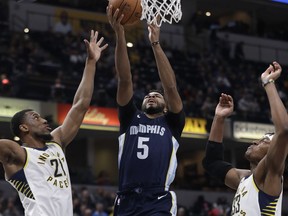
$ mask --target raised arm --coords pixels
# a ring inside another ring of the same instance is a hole
[[[233,189],[236,189],[242,177],[249,174],[251,172],[247,170],[241,170],[233,168],[231,164],[223,161],[223,143],[222,145],[223,140],[224,128],[225,119],[232,114],[234,107],[233,98],[229,95],[224,94],[222,93],[220,97],[219,102],[215,110],[215,115],[212,124],[206,149],[205,159],[204,157],[203,162],[203,166],[208,173],[212,176],[219,179],[223,182],[229,187]]]
[[[133,95],[133,87],[131,71],[129,58],[128,55],[126,43],[125,33],[123,25],[120,23],[123,18],[122,14],[118,19],[119,9],[116,9],[115,13],[113,15],[112,12],[112,5],[107,7],[107,14],[109,22],[115,32],[116,38],[115,58],[115,62],[116,72],[118,80],[117,101],[117,103],[121,106],[123,106],[127,104],[131,99]]]
[[[96,71],[96,64],[100,57],[103,50],[107,48],[108,45],[106,44],[102,46],[101,45],[104,39],[103,37],[98,40],[98,32],[91,30],[90,41],[84,40],[86,46],[87,54],[86,62],[84,70],[81,81],[75,94],[73,102],[72,107],[68,113],[62,125],[57,128],[51,133],[55,141],[62,144],[63,147],[67,146],[72,140],[76,135],[82,123],[85,114],[89,107],[93,93],[94,87],[94,79]]]
[[[262,73],[261,78],[263,85],[267,95],[270,106],[272,120],[275,127],[275,133],[270,144],[270,146],[266,156],[259,164],[256,171],[258,183],[263,183],[263,190],[268,193],[271,194],[277,190],[276,195],[280,193],[282,186],[282,176],[284,171],[285,165],[285,161],[287,156],[288,150],[288,118],[287,111],[284,105],[281,100],[276,88],[274,81],[276,81],[280,75],[282,71],[281,66],[277,62],[273,62],[273,64],[268,67],[264,73]]]
[[[159,42],[160,30],[161,29],[154,24],[149,24],[148,27],[149,35],[149,39],[151,43],[156,62],[160,79],[164,90],[165,98],[167,102],[168,108],[168,110],[174,113],[178,113],[182,110],[183,106],[181,98],[178,92],[176,80],[174,72],[167,57],[164,52]]]
[[[223,142],[224,126],[225,118],[231,115],[234,109],[234,107],[233,98],[229,95],[224,94],[222,93],[219,99],[219,103],[217,105],[215,111],[215,115],[212,124],[211,129],[209,135],[209,141],[221,143]]]

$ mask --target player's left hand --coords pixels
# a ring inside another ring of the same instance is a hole
[[[87,52],[87,59],[90,60],[95,60],[96,63],[99,59],[103,50],[105,50],[108,46],[108,44],[107,43],[102,46],[101,45],[103,42],[104,38],[102,36],[98,41],[98,31],[91,30],[90,37],[90,41],[89,41],[85,39],[84,40]]]
[[[159,40],[160,32],[160,27],[159,27],[154,23],[150,24],[148,24],[149,38],[149,39],[151,43],[156,42],[160,41]]]
[[[215,116],[226,117],[230,116],[233,112],[234,108],[234,105],[233,98],[229,95],[222,93],[219,99],[219,102],[215,110]]]

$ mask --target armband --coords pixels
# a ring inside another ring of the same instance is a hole
[[[224,155],[223,157],[224,150],[223,145],[224,144],[211,141],[208,141],[206,148],[206,154],[203,160],[202,159],[202,164],[207,173],[212,176],[224,182],[227,172],[232,168],[233,168],[232,164],[227,162],[223,161]]]

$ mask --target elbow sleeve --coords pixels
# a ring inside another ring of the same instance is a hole
[[[206,148],[206,153],[204,158],[202,162],[202,164],[207,173],[212,176],[222,181],[223,182],[225,181],[225,177],[228,171],[232,168],[233,168],[231,164],[227,162],[223,161],[224,155],[223,145],[224,144],[215,142],[209,141],[208,142]]]

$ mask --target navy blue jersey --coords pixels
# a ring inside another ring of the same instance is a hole
[[[176,152],[179,146],[178,140],[179,141],[185,122],[185,116],[183,111],[177,114],[170,113],[170,112],[160,117],[153,119],[148,118],[143,112],[137,109],[132,100],[127,105],[119,108],[120,131],[119,142],[119,153],[118,157],[119,171],[119,190],[122,191],[129,190],[137,187],[164,190],[168,191],[170,185],[174,179],[177,166]]]

